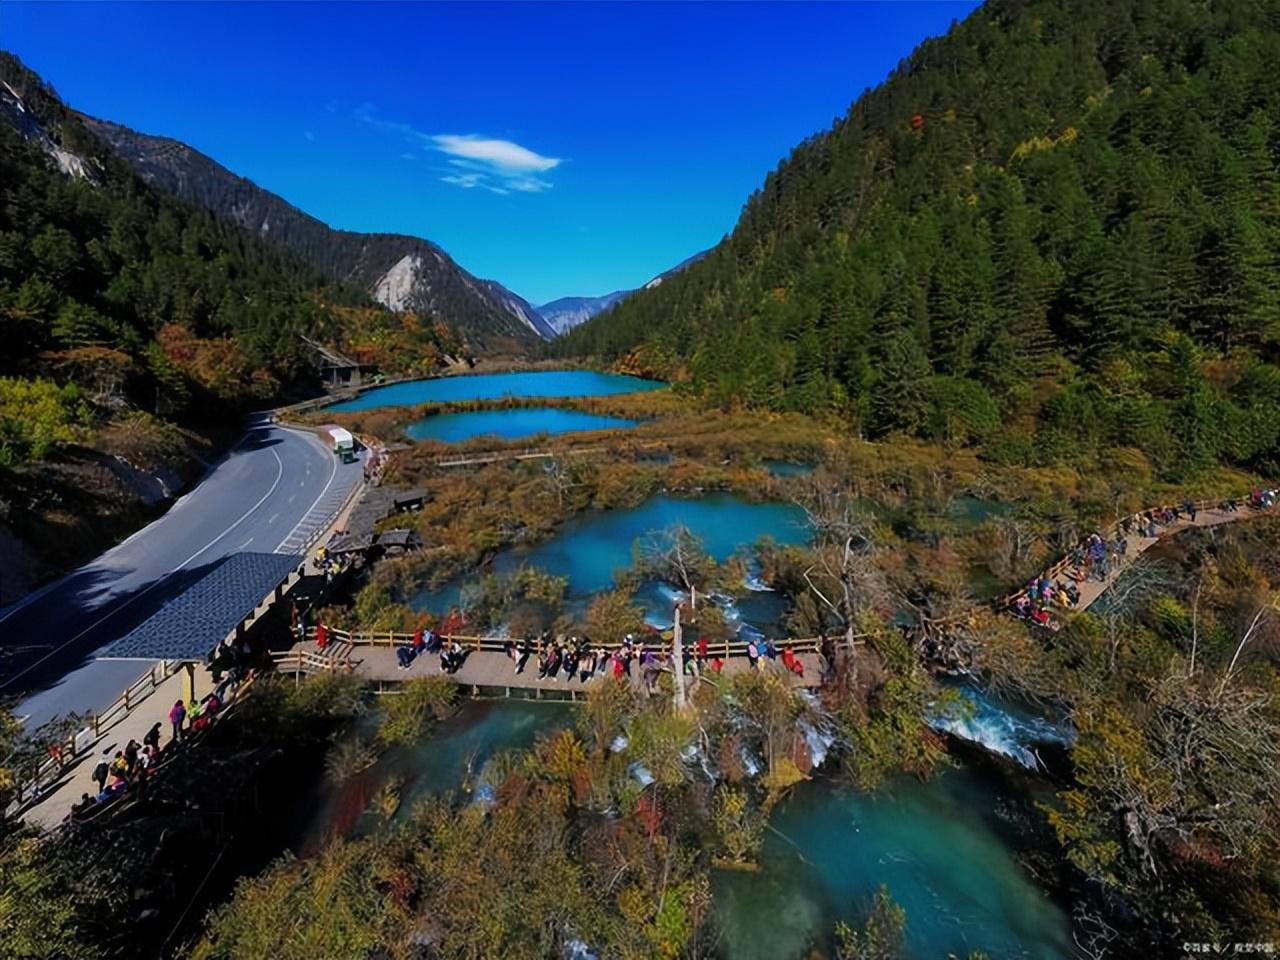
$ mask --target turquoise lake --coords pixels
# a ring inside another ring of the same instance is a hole
[[[581,601],[612,586],[614,572],[633,565],[632,544],[651,533],[682,523],[701,539],[707,551],[720,562],[765,536],[784,544],[803,544],[810,539],[803,511],[793,504],[776,502],[751,503],[730,494],[716,493],[692,499],[659,494],[637,507],[584,513],[571,518],[554,538],[533,546],[505,550],[494,557],[493,570],[506,574],[525,564],[568,579],[568,599]],[[411,602],[415,608],[442,614],[458,603],[463,585],[474,577],[463,577],[435,590],[418,594]],[[636,597],[654,618],[669,612],[672,595],[663,592],[662,585],[649,585]],[[761,597],[757,608],[769,603]]]
[[[885,884],[894,900],[906,910],[905,957],[918,958],[966,957],[977,948],[994,958],[1057,960],[1076,955],[1068,915],[1037,886],[1019,862],[993,815],[1003,798],[972,771],[962,767],[945,772],[926,784],[906,777],[875,793],[861,794],[821,780],[799,784],[772,817],[765,837],[761,872],[717,871],[713,883],[715,910],[723,936],[721,954],[727,960],[804,960],[815,946],[830,944],[837,920],[861,924],[880,884]]]
[[[383,407],[416,406],[422,404],[494,399],[511,396],[530,397],[592,397],[649,391],[664,388],[666,383],[624,375],[582,370],[568,370],[491,374],[480,374],[415,380],[372,389],[353,399],[325,408],[335,412],[357,411]]]
[[[553,408],[517,408],[519,409],[479,411],[435,415],[409,425],[406,429],[408,436],[415,440],[436,440],[451,443],[461,442],[479,436],[493,436],[503,440],[509,440],[544,434],[557,434],[598,430],[631,428],[640,421]]]

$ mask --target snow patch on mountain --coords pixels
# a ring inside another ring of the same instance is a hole
[[[402,258],[377,280],[373,288],[373,295],[376,300],[392,310],[397,311],[406,310],[413,295],[414,289],[422,263],[418,256],[410,254]]]

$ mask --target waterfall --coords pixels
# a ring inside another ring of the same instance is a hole
[[[1028,769],[1038,769],[1041,765],[1035,751],[1037,745],[1048,743],[1069,746],[1074,742],[1075,735],[1069,724],[1036,714],[1028,708],[998,699],[971,686],[963,685],[955,688],[971,707],[970,715],[958,717],[934,717],[929,724],[935,729],[978,744],[993,752],[1010,758]]]

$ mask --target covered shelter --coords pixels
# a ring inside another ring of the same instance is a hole
[[[191,700],[195,664],[205,662],[221,643],[241,633],[259,605],[282,597],[288,578],[302,566],[305,557],[293,554],[259,553],[238,553],[221,558],[173,595],[157,612],[106,648],[98,659],[166,660],[182,662],[187,670],[183,696]]]
[[[397,528],[380,532],[375,539],[376,544],[387,554],[392,555],[402,554],[420,548],[422,544],[421,538],[416,531],[403,528]]]
[[[332,388],[358,388],[362,383],[362,371],[366,370],[365,366],[334,349],[304,336],[300,338],[311,350],[316,370],[327,387]]]

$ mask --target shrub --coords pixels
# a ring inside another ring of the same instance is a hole
[[[389,744],[411,744],[421,738],[434,722],[448,715],[457,699],[458,686],[446,677],[436,675],[411,679],[405,683],[401,693],[383,698],[383,714],[378,730],[378,738]]]

